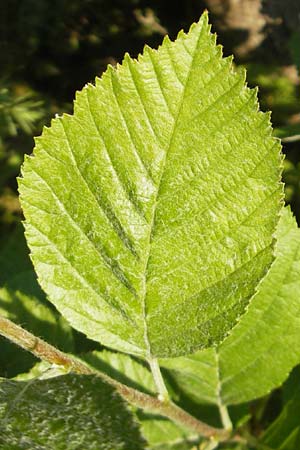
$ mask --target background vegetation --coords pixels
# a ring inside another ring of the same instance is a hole
[[[35,333],[58,345],[64,344],[64,350],[82,352],[97,346],[71,330],[57,316],[46,301],[36,282],[19,222],[23,219],[18,200],[16,180],[25,153],[31,153],[34,145],[33,136],[40,135],[43,125],[48,125],[55,114],[72,111],[73,94],[105,69],[108,63],[113,64],[119,63],[127,50],[133,57],[142,51],[144,44],[157,47],[167,32],[173,39],[181,28],[187,30],[192,22],[198,19],[205,8],[209,10],[212,25],[224,47],[224,54],[234,54],[236,66],[247,66],[249,85],[258,85],[261,109],[272,111],[272,119],[276,135],[283,138],[283,150],[286,156],[284,167],[284,179],[286,183],[286,198],[300,224],[300,122],[299,81],[300,55],[300,2],[295,0],[169,0],[11,0],[0,4],[0,286],[0,310]],[[259,434],[278,415],[286,400],[286,394],[294,382],[300,384],[296,369],[284,387],[267,397],[247,406],[243,419],[249,421],[252,430]],[[34,358],[2,340],[0,344],[0,375],[12,377],[34,366]],[[12,299],[10,292],[16,293]]]

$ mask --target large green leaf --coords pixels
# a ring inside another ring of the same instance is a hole
[[[91,376],[66,375],[46,380],[32,380],[28,382],[20,382],[8,380],[3,380],[0,384],[0,446],[2,450],[26,450],[30,449],[43,450],[53,449],[58,450],[92,449],[99,450],[139,450],[145,448],[145,443],[131,414],[121,398],[112,387],[97,377]]]
[[[201,403],[213,403],[218,405],[242,403],[266,394],[283,382],[292,368],[299,362],[300,354],[300,246],[300,231],[289,209],[285,209],[277,231],[278,242],[276,248],[276,258],[270,270],[259,286],[258,292],[252,300],[247,311],[230,335],[219,347],[208,349],[189,356],[172,359],[161,360],[162,365],[172,370],[177,381],[188,394]]]
[[[280,182],[280,144],[271,135],[269,116],[258,111],[256,92],[245,87],[245,72],[234,73],[231,58],[223,59],[221,48],[216,46],[205,15],[186,34],[180,32],[176,41],[171,43],[167,37],[157,52],[146,47],[137,62],[126,55],[123,63],[116,68],[109,67],[101,79],[96,79],[96,86],[89,85],[77,94],[73,115],[55,119],[37,140],[33,157],[27,157],[19,184],[26,221],[27,237],[40,282],[50,299],[74,327],[107,346],[144,357],[182,355],[220,341],[237,321],[273,259],[273,235],[278,219],[282,189]]]

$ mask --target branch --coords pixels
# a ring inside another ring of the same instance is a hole
[[[172,402],[164,402],[157,398],[140,392],[123,384],[100,372],[92,369],[75,358],[62,352],[56,348],[9,320],[0,316],[0,334],[37,357],[50,363],[62,366],[68,370],[80,374],[91,374],[99,376],[114,386],[122,397],[137,407],[155,412],[166,417],[179,424],[187,427],[205,438],[214,438],[220,441],[224,441],[228,439],[230,435],[226,430],[215,428],[195,418]]]
[[[30,352],[38,358],[47,362],[65,367],[66,369],[77,373],[86,374],[90,374],[91,370],[87,366],[66,354],[24,329],[8,319],[0,316],[0,334],[22,348]]]

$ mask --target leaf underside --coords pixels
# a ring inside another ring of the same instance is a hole
[[[32,449],[43,450],[54,449],[58,450],[87,448],[98,450],[140,450],[145,448],[145,443],[139,432],[137,424],[121,398],[110,385],[93,376],[66,375],[46,380],[31,380],[27,382],[18,382],[10,380],[0,381],[0,447],[4,450],[23,450]]]
[[[277,233],[276,258],[267,275],[262,281],[245,314],[230,334],[218,347],[204,350],[181,358],[168,359],[160,361],[163,366],[170,369],[183,390],[198,402],[230,405],[246,402],[267,394],[275,388],[281,385],[293,367],[299,362],[300,354],[299,336],[300,332],[300,303],[299,299],[300,285],[300,231],[295,220],[290,211],[286,207],[280,220]]]
[[[126,55],[122,65],[107,70],[94,86],[88,85],[77,95],[73,115],[55,119],[37,140],[33,157],[26,158],[19,184],[22,204],[26,219],[26,234],[39,280],[50,299],[75,328],[107,346],[144,357],[183,355],[219,342],[237,321],[273,259],[273,234],[277,224],[282,194],[280,179],[280,144],[271,135],[269,116],[258,111],[256,92],[245,87],[245,72],[234,73],[231,58],[224,58],[204,15],[186,34],[180,32],[175,42],[166,39],[157,51],[147,47],[137,61]]]

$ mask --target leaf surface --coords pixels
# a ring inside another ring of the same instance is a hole
[[[284,381],[291,370],[299,361],[300,355],[299,335],[300,334],[300,231],[290,210],[286,208],[280,220],[277,235],[276,258],[266,277],[262,280],[257,293],[253,298],[246,312],[229,336],[216,348],[211,348],[195,354],[180,358],[161,360],[162,366],[171,369],[177,381],[186,392],[200,403],[213,403],[217,405],[226,405],[242,403],[267,394]]]
[[[190,431],[161,416],[150,414],[146,414],[140,411],[136,413],[141,425],[141,430],[149,445],[149,450],[188,450],[197,448],[196,446],[201,440],[198,435],[192,435]]]
[[[77,94],[73,115],[55,119],[37,140],[33,157],[26,158],[19,185],[26,222],[27,237],[40,282],[52,302],[74,327],[107,346],[144,357],[183,355],[219,342],[237,321],[273,259],[273,235],[281,206],[282,188],[280,182],[280,143],[272,137],[269,116],[258,111],[256,91],[245,87],[245,72],[233,72],[231,57],[223,60],[221,48],[215,44],[205,13],[187,34],[180,32],[175,42],[166,39],[157,51],[147,47],[137,61],[126,55],[123,63],[116,68],[109,67],[95,86],[89,85]]]
[[[125,354],[112,352],[107,350],[100,351],[95,351],[79,356],[93,368],[107,375],[121,383],[143,392],[154,395],[156,394],[157,389],[154,382],[153,376],[149,369],[140,362]]]
[[[20,382],[9,380],[3,380],[0,384],[0,445],[2,450],[25,450],[29,449],[44,450],[54,449],[59,450],[72,450],[86,448],[93,450],[140,450],[145,448],[145,442],[141,436],[137,424],[121,398],[112,387],[98,378],[93,376],[66,375],[46,380],[32,380],[28,382]]]

